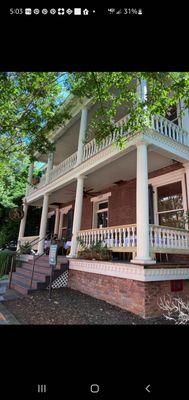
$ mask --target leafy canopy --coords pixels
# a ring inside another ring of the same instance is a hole
[[[80,72],[68,74],[68,79],[72,93],[81,98],[86,96],[93,99],[93,104],[98,103],[99,107],[91,123],[97,141],[101,141],[105,137],[112,131],[115,130],[114,119],[116,119],[117,111],[122,107],[126,107],[129,118],[125,123],[124,128],[131,133],[143,129],[148,126],[150,116],[157,114],[165,116],[169,108],[174,105],[180,103],[181,107],[181,115],[185,108],[189,106],[189,73],[183,72],[88,72],[86,73]],[[146,97],[142,96],[139,88],[143,81],[147,81],[148,93]],[[118,141],[121,146],[122,142],[120,137]],[[184,102],[184,107],[181,101],[182,99]]]
[[[0,72],[0,204],[7,206],[15,204],[14,198],[24,195],[27,178],[27,170],[30,161],[34,161],[36,157],[36,152],[47,153],[54,148],[49,136],[49,133],[69,120],[72,107],[72,102],[62,108],[65,98],[65,92],[73,93],[79,100],[85,97],[91,98],[93,103],[98,103],[98,109],[90,124],[97,142],[100,141],[116,128],[114,124],[119,109],[127,110],[129,117],[125,124],[124,128],[132,133],[141,129],[145,129],[152,114],[158,114],[165,116],[170,106],[181,103],[181,114],[185,107],[189,107],[189,72],[73,72],[67,73],[59,72],[12,72],[4,73]],[[144,80],[148,81],[148,94],[146,98],[140,96],[139,85]],[[120,137],[117,142],[121,146],[125,145],[124,140]]]

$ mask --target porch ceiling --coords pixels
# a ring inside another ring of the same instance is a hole
[[[71,127],[69,127],[56,143],[56,150],[54,158],[54,164],[57,165],[67,158],[75,152],[77,151],[79,132],[79,120],[76,120]],[[48,156],[46,155],[41,155],[40,157],[40,161],[47,162]]]
[[[87,175],[87,177],[85,180],[85,189],[91,189],[91,188],[95,191],[100,191],[107,188],[112,185],[117,181],[124,180],[130,180],[136,178],[136,150],[134,150],[125,155],[119,158],[91,173]],[[76,182],[70,184],[51,193],[50,198],[50,204],[55,203],[66,203],[75,199],[76,186]],[[173,164],[173,160],[164,156],[157,152],[155,152],[153,148],[149,146],[148,159],[148,171],[151,172],[170,165]],[[40,199],[35,201],[35,205],[42,206],[42,199]]]

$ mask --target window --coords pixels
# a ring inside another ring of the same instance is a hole
[[[157,188],[157,209],[159,221],[159,225],[161,225],[179,228],[184,228],[182,219],[184,212],[183,204],[182,187],[181,181],[178,182],[175,182],[167,185],[161,186]]]
[[[94,207],[93,212],[94,213],[93,218],[93,227],[96,228],[104,228],[108,226],[108,201],[106,202],[100,202],[94,203]]]

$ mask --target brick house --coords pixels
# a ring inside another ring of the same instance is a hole
[[[38,243],[37,250],[39,255],[44,253],[44,240],[46,233],[51,231],[60,238],[65,237],[72,242],[69,258],[69,271],[68,286],[72,288],[104,300],[145,317],[157,315],[161,312],[157,304],[159,297],[167,293],[184,297],[189,295],[189,235],[188,226],[183,223],[183,217],[189,208],[189,109],[179,118],[177,106],[168,120],[158,115],[153,117],[149,127],[145,132],[137,132],[131,136],[122,128],[127,111],[121,110],[115,122],[120,132],[111,134],[97,147],[94,137],[84,143],[87,128],[96,108],[89,99],[79,103],[73,96],[69,96],[65,102],[75,102],[71,120],[64,126],[51,133],[51,138],[56,147],[54,154],[38,155],[38,160],[46,163],[45,173],[35,188],[31,186],[33,165],[30,166],[28,179],[29,183],[24,201],[24,217],[21,221],[19,235],[20,242],[36,239]],[[114,253],[113,262],[77,259],[78,243],[79,236],[88,247],[94,241],[103,240]],[[36,219],[35,230],[31,231],[27,225],[27,215],[31,210],[35,211]],[[126,138],[126,145],[122,150],[114,144],[118,134]]]

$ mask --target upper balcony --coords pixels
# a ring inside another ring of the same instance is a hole
[[[27,201],[33,200],[35,197],[39,197],[43,191],[40,189],[47,189],[57,180],[65,175],[65,182],[74,177],[67,173],[74,170],[75,176],[79,173],[85,173],[92,167],[94,170],[96,163],[100,163],[114,157],[119,157],[124,150],[115,145],[118,138],[127,138],[127,148],[135,144],[136,138],[140,135],[145,135],[152,145],[161,147],[163,151],[167,151],[172,153],[172,158],[176,158],[176,157],[182,161],[188,160],[189,156],[189,133],[184,130],[180,127],[167,119],[157,115],[152,117],[149,127],[145,132],[136,132],[136,134],[132,135],[124,130],[124,124],[127,117],[126,115],[117,122],[115,131],[109,135],[99,144],[97,144],[95,138],[83,146],[82,161],[78,166],[77,159],[77,151],[72,154],[57,165],[52,168],[49,174],[48,184],[46,184],[46,176],[44,175],[40,180],[39,184],[34,187],[30,187],[27,194]],[[82,165],[81,171],[77,169]],[[60,183],[62,186],[62,178]]]

